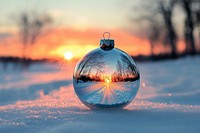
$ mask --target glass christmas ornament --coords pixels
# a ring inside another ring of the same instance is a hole
[[[100,47],[90,52],[81,59],[76,66],[73,77],[73,81],[74,89],[77,95],[82,102],[87,106],[91,108],[122,108],[132,101],[136,95],[138,91],[140,83],[140,76],[138,68],[132,58],[127,54],[123,51],[117,48],[114,48],[114,40],[110,39],[110,33],[105,32],[103,36],[105,38],[100,41]],[[108,40],[104,36],[105,34],[109,34]]]

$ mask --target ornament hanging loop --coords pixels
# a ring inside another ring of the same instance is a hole
[[[107,39],[109,39],[111,34],[108,32],[104,32],[103,35],[104,40],[105,38],[106,33],[108,35]]]

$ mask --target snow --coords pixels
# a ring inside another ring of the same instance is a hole
[[[136,96],[139,86],[139,81],[131,82],[114,82],[107,84],[109,83],[101,82],[84,82],[80,84],[77,84],[76,80],[74,83],[74,85],[76,89],[76,93],[83,102],[88,103],[92,105],[100,106],[104,106],[106,104],[110,105],[110,108],[115,106],[119,107],[119,105],[126,104]],[[108,106],[107,107],[108,109]]]
[[[117,133],[125,132],[128,133],[144,133],[148,132],[177,133],[186,133],[190,132],[195,133],[200,133],[200,84],[199,80],[200,74],[199,68],[200,64],[200,57],[189,57],[172,61],[152,62],[138,63],[141,75],[141,85],[138,93],[135,99],[126,107],[122,110],[90,110],[80,102],[74,92],[71,79],[72,75],[73,64],[61,70],[58,64],[33,64],[27,72],[14,71],[10,68],[4,71],[1,63],[0,65],[0,133],[28,133],[26,132],[33,133],[37,132],[40,133],[69,133],[86,132],[99,133],[103,132],[108,133],[112,132]]]

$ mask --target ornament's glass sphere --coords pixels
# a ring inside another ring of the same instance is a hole
[[[77,95],[82,102],[86,105],[91,108],[122,108],[132,101],[136,95],[138,91],[140,82],[140,76],[139,71],[135,63],[131,57],[127,54],[121,50],[114,48],[114,40],[105,39],[101,41],[100,47],[90,52],[81,59],[78,63],[75,69],[73,77],[73,81],[74,89]]]

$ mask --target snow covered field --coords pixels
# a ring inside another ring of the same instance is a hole
[[[156,132],[185,133],[200,133],[200,72],[199,68],[200,64],[200,57],[187,57],[187,58],[171,61],[138,63],[139,65],[141,76],[141,86],[135,100],[122,110],[91,110],[86,107],[79,101],[74,92],[71,79],[73,67],[65,67],[68,69],[60,69],[58,65],[54,64],[36,64],[31,66],[28,72],[13,71],[10,67],[6,70],[2,70],[2,64],[0,64],[0,133],[37,133],[49,133],[54,132],[59,133],[63,132],[64,133],[89,132],[94,133],[119,133],[123,132],[126,133],[152,133]]]

